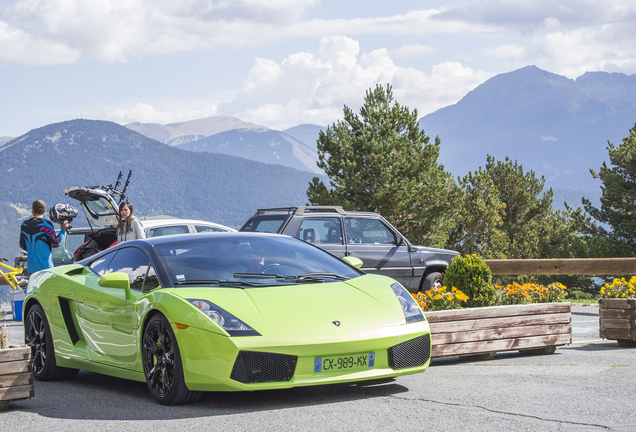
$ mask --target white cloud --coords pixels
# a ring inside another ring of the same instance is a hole
[[[457,101],[468,92],[493,75],[488,73],[471,69],[453,61],[434,66],[431,75],[418,70],[396,66],[386,48],[360,54],[359,42],[341,35],[321,38],[320,49],[316,51],[296,53],[277,63],[272,60],[258,59],[251,71],[245,86],[232,103],[218,106],[220,112],[236,116],[244,120],[281,129],[303,123],[329,125],[341,117],[344,104],[357,111],[363,100],[366,91],[377,84],[384,85],[390,83],[397,101],[411,109],[417,108],[420,116]],[[263,70],[263,79],[257,83],[258,72]]]
[[[400,58],[398,59],[406,58],[410,58],[421,57],[427,54],[435,52],[435,49],[429,46],[424,45],[420,44],[408,44],[410,45],[405,45],[398,48],[390,51],[391,58]]]
[[[159,111],[151,105],[146,103],[138,103],[132,108],[119,108],[107,113],[106,118],[108,120],[122,124],[126,124],[132,122],[165,124],[196,119],[211,116],[217,114],[217,107],[213,105],[204,109],[198,110],[187,110],[171,111],[167,110]]]
[[[4,62],[20,64],[65,63],[69,61],[65,51],[105,62],[125,62],[128,58],[232,46],[257,46],[285,39],[312,38],[343,34],[355,35],[368,34],[420,35],[433,33],[450,34],[490,34],[496,30],[496,26],[450,19],[443,21],[432,19],[441,11],[436,9],[412,11],[395,16],[346,19],[313,19],[306,14],[319,0],[185,0],[176,2],[172,0],[18,0],[13,6],[8,7],[2,15],[0,23],[15,30],[4,35],[4,45],[10,46],[12,42],[26,40],[24,57],[28,57],[32,45],[37,47],[36,42],[60,48],[47,53],[45,61],[38,57],[39,49],[27,59],[5,56]]]
[[[72,63],[79,59],[81,54],[78,50],[73,49],[62,43],[39,38],[5,22],[0,21],[0,64],[4,63],[13,64],[21,64],[29,66],[53,64],[67,64]]]

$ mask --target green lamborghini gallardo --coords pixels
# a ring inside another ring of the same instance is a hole
[[[193,401],[204,391],[247,391],[362,381],[424,372],[430,363],[431,343],[429,326],[420,308],[402,285],[384,276],[365,274],[354,266],[362,263],[354,258],[340,259],[302,240],[275,234],[245,233],[212,233],[161,237],[122,243],[78,262],[35,273],[30,279],[24,304],[25,343],[32,348],[33,375],[40,380],[70,379],[81,369],[146,382],[152,396],[161,404],[177,404]]]

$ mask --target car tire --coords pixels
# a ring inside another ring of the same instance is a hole
[[[431,289],[437,284],[442,285],[443,281],[443,274],[439,272],[432,272],[427,274],[423,280],[421,287],[421,291],[424,292]]]
[[[38,380],[42,381],[65,380],[72,379],[78,373],[77,369],[68,368],[57,366],[56,361],[53,340],[49,324],[45,312],[39,304],[35,304],[29,308],[24,322],[25,340],[25,345],[31,347],[31,361],[33,376]]]
[[[156,314],[149,321],[143,333],[142,348],[142,355],[144,372],[148,388],[154,399],[162,405],[175,405],[192,402],[201,396],[201,392],[191,391],[186,387],[180,354],[177,341],[173,331],[167,319],[162,314]]]

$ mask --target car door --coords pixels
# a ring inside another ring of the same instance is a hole
[[[141,249],[134,247],[127,247],[102,256],[87,265],[95,273],[86,276],[84,287],[77,294],[76,312],[79,326],[86,343],[86,347],[98,356],[104,363],[135,370],[139,368],[139,343],[138,338],[140,322],[140,312],[144,303],[142,299],[145,295],[144,283],[159,285],[155,278],[151,281],[154,271],[148,257]],[[124,272],[128,274],[131,286],[130,295],[126,298],[126,291],[122,289],[103,287],[98,284],[99,277],[110,272]]]
[[[346,243],[346,255],[360,258],[363,262],[361,270],[372,273],[376,273],[391,277],[403,284],[407,288],[411,286],[413,276],[408,247],[406,243],[401,241],[401,238],[382,221],[378,219],[359,217],[345,217]]]
[[[344,257],[346,254],[346,246],[343,239],[342,221],[340,217],[332,216],[323,217],[305,217],[300,224],[299,228],[295,236],[300,239],[317,246],[339,257]]]

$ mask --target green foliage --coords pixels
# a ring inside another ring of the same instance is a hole
[[[489,268],[481,257],[475,254],[470,255],[459,255],[453,259],[451,263],[446,270],[444,276],[444,285],[447,287],[454,287],[460,290],[470,298],[466,302],[469,307],[489,306],[493,305],[495,294],[495,289],[492,283],[492,276]]]
[[[579,233],[579,225],[586,217],[581,209],[573,210],[566,206],[566,210],[553,211],[552,206],[553,193],[551,189],[543,193],[544,177],[537,178],[533,171],[524,172],[523,166],[506,158],[505,161],[496,161],[489,154],[485,168],[481,168],[458,180],[463,193],[455,225],[450,231],[448,247],[459,251],[464,254],[476,254],[491,259],[505,258],[509,259],[570,257],[581,256],[588,250],[588,239]],[[591,282],[588,278],[579,278],[575,286],[589,286]],[[523,282],[537,281],[535,276]],[[504,284],[509,282],[503,278],[497,282]],[[545,283],[555,282],[554,278]]]
[[[455,220],[455,226],[451,228],[449,236],[449,246],[465,254],[476,254],[491,258],[503,258],[506,252],[508,240],[502,228],[503,224],[502,216],[506,205],[500,200],[499,191],[489,173],[480,167],[473,175],[472,171],[462,179],[459,179],[460,186],[463,190]]]
[[[315,178],[310,182],[307,194],[310,203],[321,205],[341,205],[349,210],[375,211],[381,214],[413,242],[436,246],[441,246],[445,243],[448,231],[452,224],[452,211],[459,196],[459,191],[451,176],[438,161],[440,142],[437,137],[432,144],[429,137],[419,128],[417,110],[412,111],[394,101],[391,87],[378,86],[366,92],[365,101],[358,115],[345,105],[344,110],[344,120],[336,122],[325,131],[320,133],[317,144],[319,159],[318,166],[323,169],[329,178],[329,189],[320,179]]]
[[[598,172],[591,169],[590,171],[595,178],[599,178],[603,182],[600,208],[594,207],[588,199],[582,199],[586,211],[597,221],[608,225],[612,229],[607,229],[602,226],[582,224],[585,230],[593,236],[594,246],[599,256],[635,256],[636,250],[636,124],[618,147],[609,142],[607,147],[610,159],[611,168],[604,162]]]

